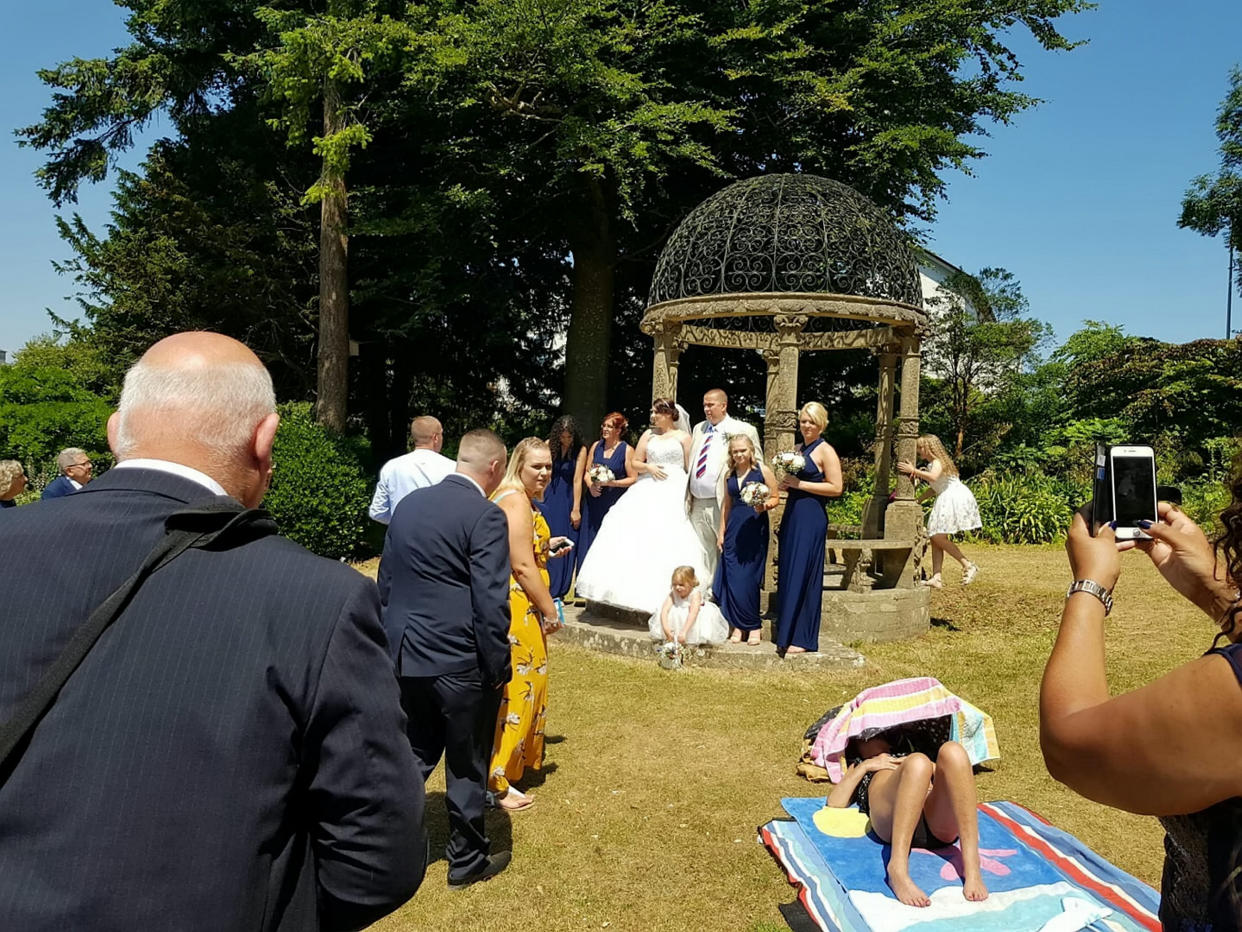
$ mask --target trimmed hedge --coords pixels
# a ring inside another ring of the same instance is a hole
[[[356,442],[332,434],[314,421],[309,403],[293,403],[279,406],[281,421],[274,443],[272,483],[263,504],[272,513],[282,534],[320,555],[333,558],[351,558],[364,551],[368,519],[367,510],[370,500],[370,481]]]

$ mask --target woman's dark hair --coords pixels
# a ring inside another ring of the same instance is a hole
[[[1235,588],[1242,591],[1242,454],[1240,454],[1230,481],[1232,500],[1219,517],[1223,530],[1214,542],[1218,559],[1224,558],[1226,573]],[[1242,614],[1242,598],[1231,606],[1222,622],[1222,629],[1227,636],[1233,632]]]
[[[558,418],[553,422],[547,440],[554,462],[567,459],[571,460],[576,459],[579,451],[583,448],[584,444],[575,419],[571,416],[567,415]],[[565,430],[571,434],[570,448],[563,456],[562,453],[560,436]]]
[[[674,400],[670,398],[655,398],[652,403],[652,410],[670,416],[676,420],[678,416],[678,412]]]

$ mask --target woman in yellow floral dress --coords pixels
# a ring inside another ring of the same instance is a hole
[[[559,616],[548,587],[549,576],[546,568],[551,540],[547,523],[533,504],[541,499],[552,472],[552,457],[546,441],[527,437],[514,448],[504,479],[492,497],[508,519],[511,568],[510,592],[512,675],[503,692],[489,771],[489,787],[495,795],[497,806],[508,811],[517,811],[533,805],[534,798],[516,789],[510,782],[520,779],[527,768],[538,770],[543,764],[547,681],[547,634],[560,628]]]

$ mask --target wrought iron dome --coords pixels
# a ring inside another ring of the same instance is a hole
[[[903,234],[879,207],[847,185],[823,177],[801,174],[775,174],[738,181],[705,200],[686,217],[670,238],[658,261],[648,301],[647,321],[698,316],[681,303],[690,299],[777,296],[837,296],[848,299],[872,299],[858,304],[896,303],[906,308],[890,316],[908,321],[921,318],[922,301],[917,261]],[[736,307],[736,314],[762,313],[752,300]],[[673,301],[681,307],[659,307]]]

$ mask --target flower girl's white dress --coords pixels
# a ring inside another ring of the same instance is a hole
[[[694,625],[685,639],[688,645],[705,644],[717,644],[725,642],[728,632],[728,624],[717,606],[704,598],[701,589],[694,589],[683,599],[679,599],[674,592],[668,615],[669,628],[676,634],[684,627],[689,614],[691,600],[697,591],[702,602]],[[658,641],[666,641],[661,622],[660,615],[663,608],[663,604],[649,619],[649,631],[652,638]]]

